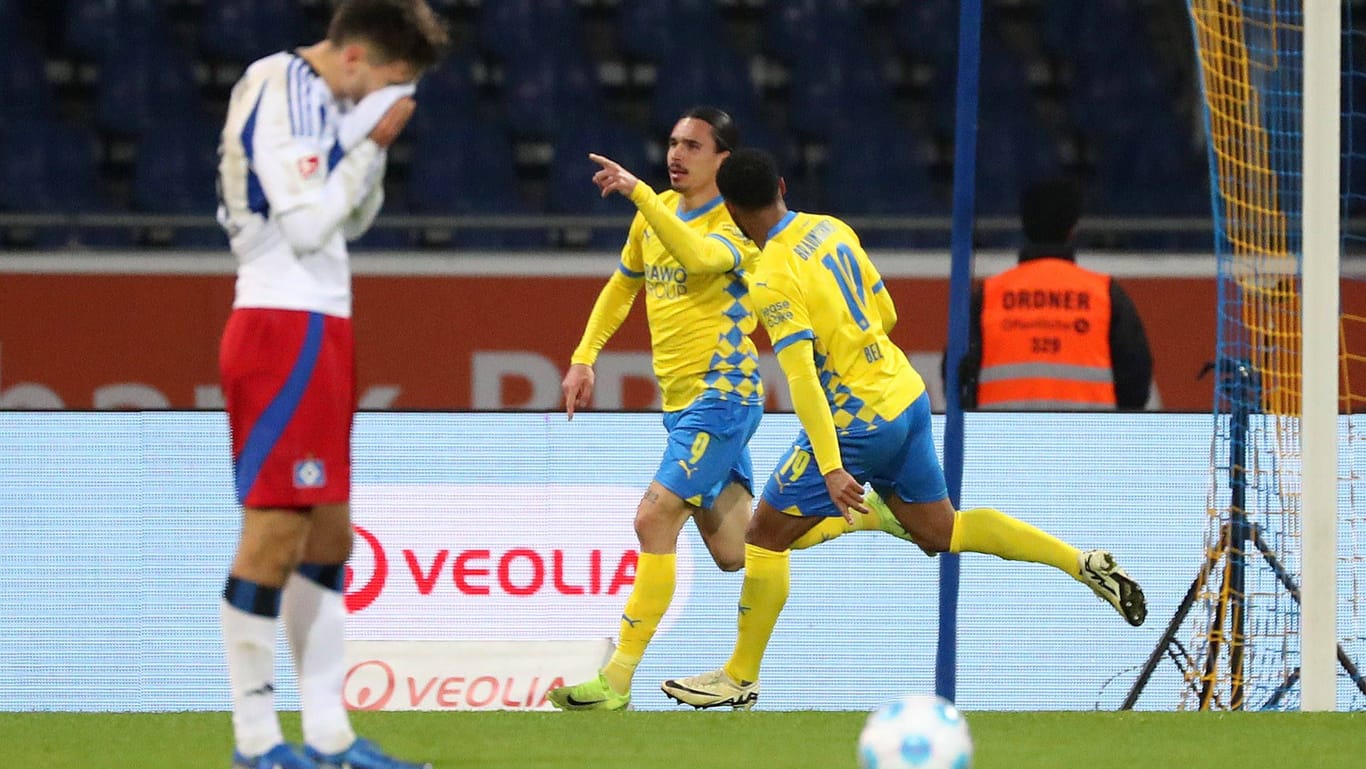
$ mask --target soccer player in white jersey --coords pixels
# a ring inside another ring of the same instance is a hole
[[[448,41],[445,27],[424,0],[343,0],[332,17],[325,41],[266,57],[250,65],[233,90],[221,142],[219,217],[238,262],[236,294],[220,349],[220,372],[231,432],[236,492],[243,511],[241,536],[224,591],[220,612],[231,690],[235,744],[233,769],[414,769],[420,765],[393,759],[353,732],[342,698],[344,678],[344,568],[353,544],[349,505],[351,427],[356,398],[347,241],[367,230],[382,204],[386,148],[396,139],[414,110],[412,83],[439,58]],[[273,679],[276,625],[284,621],[299,682],[304,743],[302,750],[284,741],[275,708]]]

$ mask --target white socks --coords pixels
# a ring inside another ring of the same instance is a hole
[[[281,610],[299,681],[303,733],[306,744],[326,754],[338,753],[349,747],[356,739],[342,698],[345,676],[345,625],[347,612],[340,586],[341,566],[322,566],[305,564],[289,577],[285,587]],[[337,585],[337,590],[319,582]]]
[[[258,756],[283,741],[275,706],[274,687],[274,655],[276,635],[276,618],[244,611],[225,599],[220,605],[220,617],[232,696],[233,726],[238,751],[246,757]]]

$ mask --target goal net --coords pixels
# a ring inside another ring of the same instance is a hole
[[[1204,564],[1186,625],[1184,708],[1294,709],[1300,706],[1304,508],[1304,483],[1313,481],[1302,461],[1305,444],[1319,439],[1310,422],[1301,420],[1304,262],[1304,148],[1315,139],[1303,135],[1304,0],[1189,0],[1208,133],[1218,290],[1218,347],[1213,371],[1215,406]],[[1354,664],[1366,660],[1366,484],[1359,477],[1366,468],[1366,419],[1353,415],[1366,407],[1366,285],[1352,271],[1352,253],[1366,251],[1366,224],[1352,219],[1366,214],[1366,129],[1366,87],[1366,36],[1354,31],[1349,1],[1342,15],[1341,244],[1338,380],[1337,569],[1338,708],[1366,709],[1366,695]]]

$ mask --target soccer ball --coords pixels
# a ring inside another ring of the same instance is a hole
[[[972,743],[967,722],[952,703],[936,695],[912,694],[887,704],[870,714],[860,735],[858,759],[861,769],[970,769],[972,755]]]

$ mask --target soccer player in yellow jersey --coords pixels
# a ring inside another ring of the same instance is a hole
[[[737,640],[731,659],[719,670],[662,684],[663,691],[674,700],[699,708],[723,707],[749,709],[757,699],[760,662],[789,590],[788,552],[791,544],[823,520],[867,511],[863,483],[869,483],[924,552],[978,552],[1050,565],[1087,584],[1135,626],[1143,622],[1147,610],[1141,589],[1104,550],[1083,552],[1045,532],[991,508],[956,511],[948,499],[945,480],[933,445],[929,404],[922,379],[887,334],[897,320],[893,302],[853,230],[835,217],[788,211],[781,197],[785,189],[770,156],[759,150],[737,150],[720,167],[717,182],[736,223],[762,250],[757,267],[749,273],[751,295],[787,378],[802,430],[767,482],[747,532]]]
[[[593,364],[602,348],[627,316],[636,295],[644,288],[654,371],[662,391],[663,423],[669,434],[664,457],[636,512],[635,527],[640,544],[635,583],[622,615],[617,649],[597,678],[550,691],[550,702],[563,710],[614,710],[628,707],[633,674],[671,601],[675,583],[675,549],[682,526],[692,517],[715,562],[726,572],[744,566],[744,533],[753,501],[751,461],[747,446],[762,417],[763,397],[756,349],[749,336],[756,324],[743,276],[758,256],[758,249],[735,225],[723,204],[714,178],[721,163],[738,144],[738,131],[726,112],[707,106],[686,111],[671,130],[667,160],[671,190],[658,194],[618,164],[603,156],[589,155],[600,167],[593,177],[603,195],[621,193],[638,206],[617,269],[599,295],[562,386],[568,415],[589,404],[594,386]],[[867,514],[850,521],[833,520],[793,546],[799,549],[857,529],[895,528],[895,521]]]

